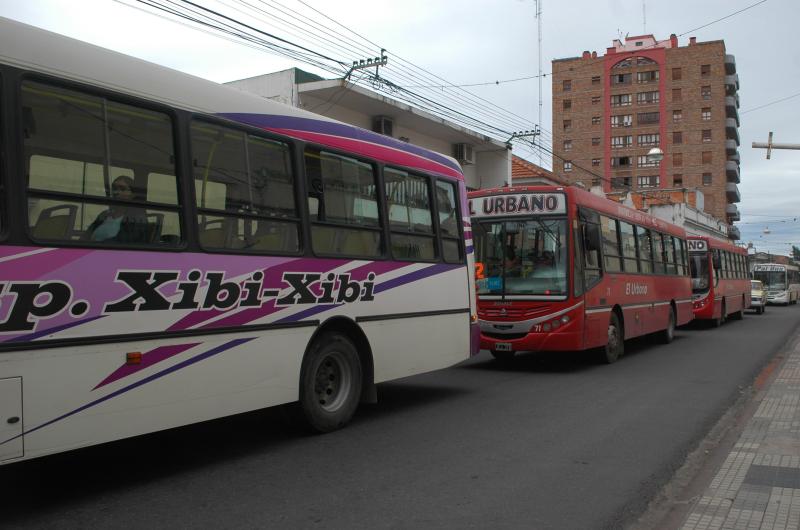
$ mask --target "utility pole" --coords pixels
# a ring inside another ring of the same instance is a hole
[[[756,142],[752,142],[752,148],[762,148],[767,149],[766,159],[770,159],[772,149],[781,149],[800,150],[800,144],[792,144],[782,143],[784,144],[773,143],[773,133],[774,132],[770,131],[768,137],[768,143]]]
[[[538,112],[538,122],[537,129],[541,126],[542,122],[542,11],[541,9],[543,0],[535,0],[536,6],[536,16],[538,24]],[[539,148],[539,165],[542,166],[542,152]]]

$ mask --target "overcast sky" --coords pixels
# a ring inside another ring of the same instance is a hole
[[[800,244],[800,179],[800,151],[778,150],[766,161],[764,150],[750,148],[753,141],[766,141],[769,130],[774,132],[774,142],[800,144],[800,45],[796,36],[800,19],[800,0],[768,0],[739,14],[699,29],[695,29],[754,4],[760,0],[647,0],[644,14],[642,0],[542,0],[542,71],[549,74],[551,59],[578,56],[584,49],[601,53],[619,36],[652,33],[658,40],[677,33],[682,47],[692,35],[700,41],[724,39],[728,53],[735,55],[740,84],[741,146],[741,228],[743,241],[752,241],[757,249],[786,254],[790,243]],[[538,74],[537,24],[534,0],[303,0],[308,4],[396,55],[457,85],[509,80]],[[296,66],[332,78],[329,72],[222,39],[129,7],[141,4],[133,0],[83,0],[79,1],[33,0],[0,0],[0,15],[219,82],[244,78]],[[533,124],[539,121],[537,79],[468,88],[471,92]],[[233,9],[254,13],[288,8],[309,12],[298,0],[194,0],[202,5],[222,10],[278,36],[294,40],[289,28],[272,26]],[[551,131],[551,82],[549,76],[543,80],[543,129]],[[519,154],[538,164],[539,158],[521,150]],[[793,95],[787,100],[760,108],[755,108]],[[551,167],[551,161],[544,158],[543,165]]]

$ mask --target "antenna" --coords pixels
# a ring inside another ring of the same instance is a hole
[[[646,0],[642,0],[643,18],[643,35],[647,34],[646,25]]]

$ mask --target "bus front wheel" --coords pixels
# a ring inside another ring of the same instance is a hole
[[[353,343],[346,335],[334,332],[324,334],[317,338],[303,360],[300,379],[300,408],[308,426],[314,431],[323,433],[339,429],[348,423],[354,414],[359,402],[363,377],[358,353]]]
[[[607,343],[601,352],[601,359],[604,363],[609,364],[614,363],[624,352],[624,338],[623,329],[620,323],[619,318],[615,312],[612,312],[610,318],[607,331]]]
[[[721,305],[721,312],[719,317],[712,320],[712,326],[716,328],[720,327],[725,323],[727,315],[726,312],[726,307],[724,299]]]

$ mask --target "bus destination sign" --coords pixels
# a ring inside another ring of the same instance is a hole
[[[520,193],[514,194],[495,195],[475,198],[469,200],[469,211],[471,217],[487,217],[533,215],[566,214],[566,204],[565,193]]]
[[[689,239],[687,240],[688,250],[690,253],[695,252],[707,252],[708,248],[708,243],[704,240]]]
[[[777,264],[755,264],[753,267],[753,271],[764,272],[782,272],[786,271],[786,266]]]

